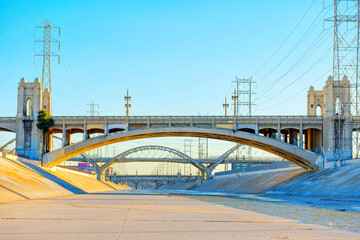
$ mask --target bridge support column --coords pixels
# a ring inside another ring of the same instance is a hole
[[[213,171],[213,168],[206,168],[206,170],[205,168],[203,172],[202,170],[203,179],[205,180],[210,179]]]
[[[299,147],[302,148],[303,148],[303,128],[302,117],[300,121],[299,134]]]
[[[256,117],[256,121],[255,132],[256,135],[259,135],[259,122],[258,117]]]
[[[283,137],[282,141],[288,143],[288,129],[284,129],[283,132],[284,132],[282,137]]]
[[[66,131],[66,143],[67,145],[71,145],[71,129],[70,129]]]
[[[293,129],[289,129],[289,143],[293,145],[296,145],[297,147],[298,143],[298,135],[297,130]]]
[[[167,117],[169,118],[169,121],[168,126],[171,127],[172,125],[172,120],[171,116]]]
[[[108,120],[106,116],[105,118],[105,126],[104,130],[105,128],[104,133],[106,135],[110,134],[109,133]]]
[[[67,142],[67,133],[65,121],[65,118],[63,118],[63,130],[62,128],[63,134],[63,138],[62,136],[63,140],[63,147],[67,146],[68,145]]]
[[[278,121],[277,134],[277,140],[281,141],[281,128],[280,117],[278,117]]]
[[[84,128],[83,136],[83,140],[85,140],[89,138],[89,136],[87,128],[87,123],[86,118],[85,116],[84,125],[83,130]]]

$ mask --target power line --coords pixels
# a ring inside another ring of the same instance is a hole
[[[289,84],[278,90],[277,91],[267,95],[262,95],[261,98],[263,101],[267,101],[264,99],[268,99],[272,97],[277,95],[285,90],[290,86],[292,85],[297,81],[301,79],[301,76],[299,79],[299,77],[297,78]],[[330,47],[315,63],[311,65],[310,69],[313,69],[313,66],[317,65],[319,63],[329,54],[330,54],[332,47]],[[288,70],[284,75],[279,78],[279,80],[283,78],[295,65],[299,63],[300,62],[298,62],[294,64],[293,67]],[[270,91],[272,89],[274,85],[272,85],[266,90]],[[306,73],[310,70],[308,69],[304,72]],[[301,61],[302,62],[306,60],[306,58]],[[261,97],[259,96],[256,100],[257,100]],[[307,58],[311,56],[311,54],[310,54]],[[303,76],[304,74],[300,75]]]
[[[324,74],[322,74],[319,78],[308,85],[307,86],[296,93],[292,95],[288,98],[270,106],[265,108],[259,109],[257,110],[265,110],[273,108],[281,105],[286,102],[287,102],[292,99],[296,96],[298,95],[308,88],[313,84],[322,79],[323,79],[323,77],[331,71],[332,67],[327,70],[326,70]]]
[[[2,55],[10,59],[20,62],[29,64],[33,64],[33,63],[28,61],[19,59],[6,54],[0,51],[0,55]]]
[[[259,78],[258,82],[262,82],[263,80],[268,78],[286,59],[298,48],[311,33],[315,28],[321,21],[321,18],[320,20],[314,27],[314,25],[318,20],[321,15],[322,15],[322,11],[321,11],[305,32],[296,43],[292,48],[286,55],[286,56],[282,58],[280,62],[271,70],[266,74]],[[274,85],[273,84],[274,81],[273,81],[268,84]]]
[[[329,47],[326,52],[316,61],[312,64],[311,65],[306,71],[293,81],[289,84],[284,87],[276,92],[275,92],[271,94],[266,96],[264,101],[266,101],[266,99],[270,98],[282,92],[299,80],[316,66],[321,62],[331,53],[332,47]],[[305,59],[301,60],[304,61]],[[308,58],[310,56],[309,54]]]
[[[265,63],[252,74],[252,76],[254,76],[266,66],[270,61],[279,51],[285,44],[295,31],[303,20],[316,1],[317,0],[314,0],[311,4],[307,10],[298,22],[293,29],[288,35],[285,39],[277,49],[268,59]]]
[[[25,50],[31,54],[33,54],[33,52],[29,50],[30,49],[26,47],[21,44],[17,41],[7,32],[1,27],[0,28],[8,37],[8,38],[14,42]]]
[[[28,11],[40,22],[41,20],[28,8],[22,0],[19,0]]]
[[[29,31],[19,26],[8,19],[2,15],[0,14],[1,17],[9,23],[13,25],[19,29],[29,34],[33,35],[33,32],[31,31]]]
[[[32,33],[32,28],[30,28],[26,22],[15,12],[5,0],[2,0],[7,6],[17,17],[21,22],[29,28]]]

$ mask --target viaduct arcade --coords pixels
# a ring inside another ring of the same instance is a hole
[[[308,92],[307,116],[239,116],[235,117],[211,116],[103,116],[96,117],[78,116],[53,116],[55,124],[43,140],[41,131],[36,126],[39,109],[44,109],[51,113],[51,94],[48,89],[43,90],[40,82],[37,78],[32,82],[27,82],[24,78],[20,81],[18,89],[18,108],[16,117],[0,117],[0,131],[16,132],[16,154],[31,159],[42,160],[43,166],[51,168],[69,159],[93,149],[111,144],[130,140],[157,137],[198,137],[224,140],[251,146],[267,151],[297,164],[307,170],[315,170],[324,166],[324,161],[333,161],[336,144],[334,140],[334,125],[336,121],[335,116],[341,114],[340,120],[342,125],[341,140],[347,143],[342,145],[341,152],[342,160],[352,159],[352,131],[359,127],[360,119],[354,118],[350,115],[349,82],[346,76],[340,81],[335,81],[329,76],[322,91],[316,91],[311,87]],[[63,137],[63,148],[52,151],[52,134],[61,133]],[[80,132],[84,140],[71,145],[71,135]],[[43,152],[43,142],[47,142],[45,154]],[[316,110],[320,106],[321,114],[316,116]],[[94,133],[103,134],[93,138]],[[337,109],[336,104],[342,105]],[[341,109],[340,113],[335,111]]]
[[[155,189],[156,189],[162,185],[171,183],[173,184],[179,181],[183,180],[200,180],[200,176],[192,175],[176,175],[178,176],[170,175],[134,175],[118,176],[114,175],[116,176],[109,176],[108,180],[112,181],[116,183],[120,182],[123,183],[131,183],[133,184],[135,189],[138,189],[138,186],[142,183],[151,182],[155,184]]]

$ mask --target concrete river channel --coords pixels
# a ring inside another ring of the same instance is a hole
[[[360,233],[360,199],[345,199],[326,197],[322,198],[308,197],[288,197],[272,195],[252,194],[237,194],[213,192],[181,191],[167,191],[166,193],[173,195],[178,195],[188,197],[192,199],[208,202],[217,205],[221,205],[241,209],[257,212],[273,216],[276,216],[291,219],[310,224],[317,224],[342,230]]]

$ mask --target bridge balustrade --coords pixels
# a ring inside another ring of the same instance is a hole
[[[0,120],[0,122],[16,122],[16,117],[1,117]]]
[[[277,124],[279,121],[283,124],[289,123],[298,124],[302,121],[303,124],[320,124],[324,121],[322,116],[235,116],[194,116],[131,116],[129,117],[121,116],[54,116],[55,123],[62,123],[64,118],[67,124],[76,123],[84,123],[85,118],[88,124],[97,123],[103,123],[108,122],[108,124],[117,123],[124,123],[145,125],[149,123],[155,125],[167,125],[170,123],[174,125],[191,125],[195,124],[202,125],[223,124],[231,124],[235,121],[236,124],[254,124],[257,122],[261,124]],[[2,117],[4,118],[0,118],[0,122],[16,121],[16,118]],[[352,118],[357,121],[360,121],[360,118]]]

